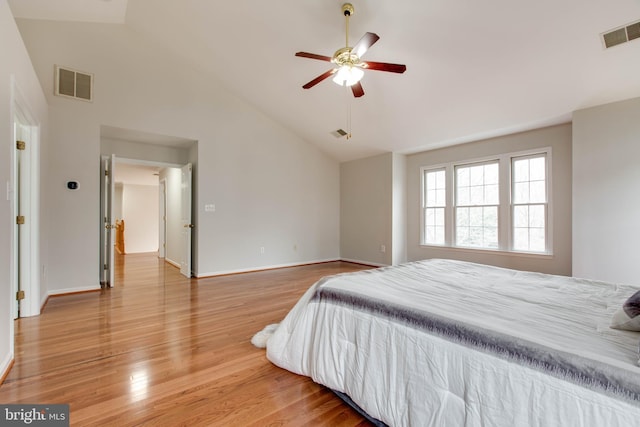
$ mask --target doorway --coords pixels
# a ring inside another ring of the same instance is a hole
[[[114,169],[125,163],[128,167],[156,167],[154,184],[156,188],[154,201],[146,205],[144,211],[157,210],[157,221],[147,221],[145,225],[154,224],[156,244],[152,250],[169,263],[179,268],[182,264],[188,266],[181,269],[188,278],[192,276],[191,260],[193,248],[190,242],[193,230],[193,225],[191,219],[192,207],[189,199],[193,200],[191,186],[192,170],[192,161],[198,157],[198,143],[194,140],[102,125],[100,129],[100,151],[103,158],[113,158]],[[132,225],[126,215],[113,212],[113,208],[118,208],[118,201],[114,201],[109,212],[103,211],[103,228],[113,228],[112,238],[117,234],[116,219],[124,219],[124,254],[129,253],[132,249],[129,244],[132,231]],[[109,250],[112,254],[115,240],[107,245],[101,245],[101,258]],[[123,200],[126,199],[126,184],[116,188],[114,181],[114,195],[122,190]],[[101,263],[101,277],[105,276],[102,268],[114,270],[113,263]],[[122,181],[116,169],[114,175],[115,181]],[[185,189],[189,197],[183,197],[181,189]],[[164,214],[159,214],[164,200]],[[189,182],[181,181],[183,176],[189,178]],[[183,244],[187,237],[190,243]],[[160,193],[164,187],[164,198]],[[103,188],[100,195],[107,191]],[[104,206],[109,206],[105,201]],[[187,221],[182,220],[188,217]]]
[[[190,236],[192,229],[190,218],[191,204],[191,196],[190,185],[183,185],[185,168],[191,171],[191,164],[182,167],[172,164],[119,158],[112,155],[113,165],[112,170],[113,192],[102,190],[109,200],[105,200],[104,205],[109,207],[109,211],[105,214],[105,229],[111,232],[111,236],[105,237],[109,247],[105,247],[104,261],[112,255],[111,261],[105,261],[108,273],[102,276],[110,278],[106,287],[117,286],[128,258],[135,254],[146,254],[153,253],[164,261],[180,269],[184,276],[191,277],[191,266],[184,261],[186,255],[190,257],[191,247],[190,240],[186,247],[188,254],[184,254],[185,250],[184,235],[186,230]],[[139,260],[141,256],[136,256],[130,259]],[[110,248],[110,254],[105,251]]]

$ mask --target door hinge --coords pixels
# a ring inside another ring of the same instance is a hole
[[[16,224],[21,225],[25,224],[25,216],[20,215],[16,217]]]
[[[105,171],[105,176],[109,176],[109,170],[105,170],[104,173]]]
[[[21,291],[16,292],[16,299],[17,301],[21,301],[21,300],[25,299],[25,291],[23,290],[19,290]]]
[[[106,264],[104,264],[103,267],[104,270],[108,270],[108,265]]]
[[[25,150],[26,148],[26,143],[24,141],[18,140],[16,142],[16,149],[19,150]]]

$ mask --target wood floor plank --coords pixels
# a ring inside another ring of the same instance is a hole
[[[344,262],[336,262],[200,279],[187,279],[180,275],[178,269],[158,259],[155,254],[117,255],[116,285],[108,290],[50,298],[41,316],[16,320],[15,362],[0,389],[0,403],[70,403],[72,425],[227,426],[296,426],[300,425],[335,426],[365,426],[370,424],[328,390],[306,378],[278,368],[267,361],[264,349],[257,349],[250,344],[251,337],[268,324],[279,322],[311,284],[326,275],[362,270],[370,267]]]

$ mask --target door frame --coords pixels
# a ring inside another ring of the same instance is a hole
[[[10,186],[11,198],[11,210],[13,218],[20,214],[26,217],[25,225],[18,225],[12,220],[10,273],[12,294],[8,297],[15,301],[16,293],[19,289],[25,291],[25,298],[19,303],[19,314],[21,318],[40,315],[41,301],[40,244],[40,163],[39,159],[41,130],[40,125],[34,118],[29,105],[12,76],[11,87],[11,120],[12,136],[10,141],[12,146],[11,173],[12,182]],[[27,143],[27,147],[19,156],[16,147],[16,141],[18,134]],[[13,318],[18,316],[18,304],[12,304]],[[19,187],[23,190],[21,200],[17,200]],[[44,266],[42,266],[42,279],[45,274]]]
[[[123,163],[135,165],[145,165],[158,166],[162,168],[173,168],[178,169],[183,168],[184,164],[163,162],[150,160],[145,160],[122,157],[115,157],[115,154],[101,154],[100,168],[102,174],[102,168],[103,158],[112,157],[115,163]],[[101,265],[102,267],[103,248],[102,250],[104,220],[101,218],[100,225],[100,245]],[[111,200],[106,202],[111,206],[113,206],[113,191],[111,195]],[[100,193],[101,201],[104,196],[103,189],[101,184]],[[165,196],[165,218],[166,216],[166,208],[168,201]],[[113,263],[112,272],[115,272],[116,263]],[[165,227],[165,243],[167,234],[168,234]],[[159,181],[165,181],[165,192],[166,190],[166,180],[162,179]],[[100,277],[102,282],[102,271],[101,269]],[[164,256],[166,257],[166,248],[165,246]],[[113,178],[115,183],[115,175]],[[102,214],[102,208],[101,210],[101,216]],[[164,215],[161,212],[160,215]]]

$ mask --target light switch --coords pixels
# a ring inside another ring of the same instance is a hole
[[[215,212],[215,204],[205,204],[205,212]]]

